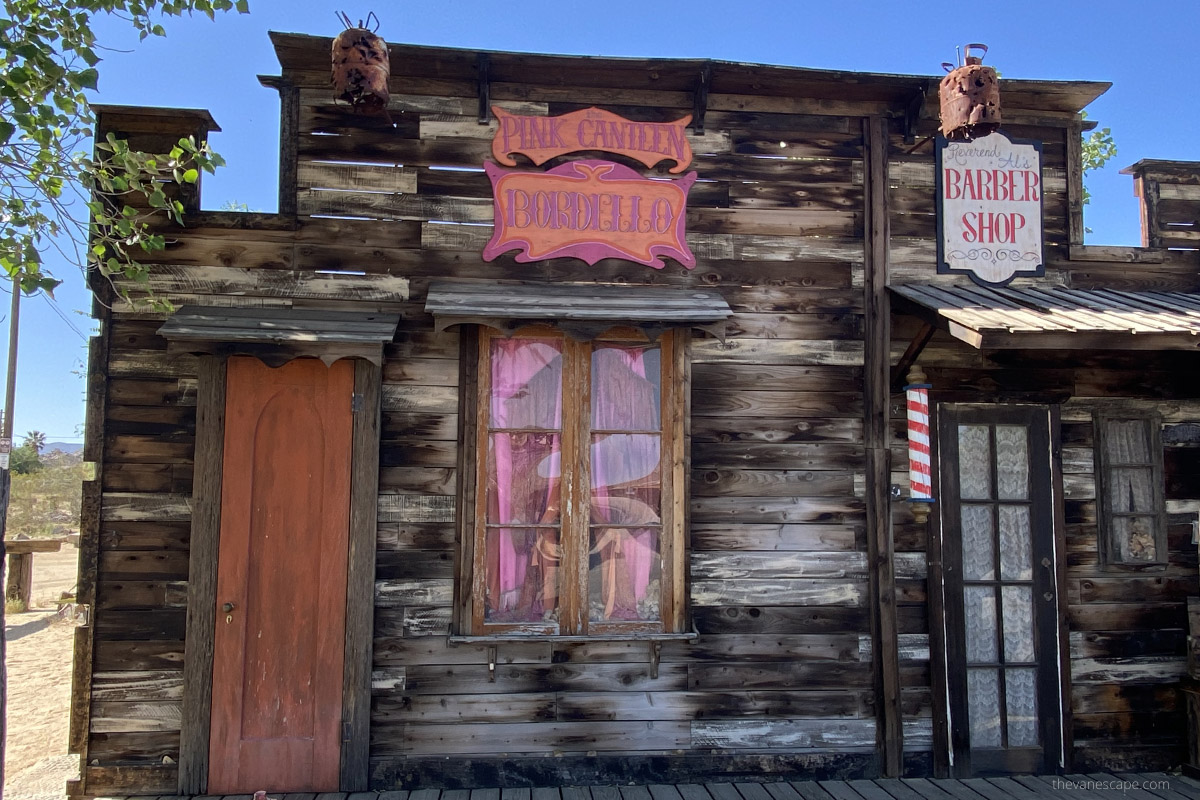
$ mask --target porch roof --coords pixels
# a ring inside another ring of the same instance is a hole
[[[399,322],[399,314],[296,308],[241,308],[195,306],[180,307],[157,331],[168,340],[170,352],[223,355],[254,355],[275,366],[298,356],[316,356],[329,363],[342,357],[359,357],[380,364],[383,344],[392,340]]]
[[[550,322],[574,335],[585,337],[594,336],[615,325],[627,324],[645,330],[652,335],[673,327],[698,327],[724,336],[724,321],[733,313],[725,300],[717,291],[677,287],[517,284],[438,282],[430,286],[425,309],[435,318],[435,329],[442,330],[455,324],[476,323],[507,331],[535,322]]]
[[[1030,286],[986,287],[970,285],[907,284],[891,286],[895,310],[919,317],[935,329],[942,330],[978,349],[1149,350],[1194,350],[1200,347],[1200,294],[1152,291],[1134,292],[1105,289],[1088,290]]]

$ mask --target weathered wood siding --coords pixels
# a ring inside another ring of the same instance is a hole
[[[700,180],[691,193],[687,238],[700,263],[690,272],[671,262],[663,271],[615,260],[480,261],[493,216],[489,184],[480,167],[490,153],[491,126],[478,124],[475,53],[394,51],[390,123],[330,102],[327,39],[276,35],[284,99],[283,190],[298,216],[200,213],[155,256],[150,288],[176,303],[377,308],[402,314],[401,328],[384,351],[371,735],[371,788],[417,784],[498,785],[564,780],[674,779],[693,774],[760,774],[779,769],[821,775],[877,774],[880,768],[864,497],[863,398],[863,117],[893,117],[889,165],[893,280],[934,280],[932,132],[936,107],[924,110],[911,145],[903,141],[901,123],[921,80],[855,83],[801,70],[764,81],[759,71],[727,64],[710,90],[704,135],[691,138]],[[727,341],[698,337],[692,344],[690,610],[699,641],[663,644],[656,677],[648,642],[502,643],[491,681],[488,646],[448,642],[454,587],[460,333],[435,333],[422,305],[430,280],[446,277],[481,280],[654,284],[718,288],[734,311]],[[197,368],[192,356],[170,357],[155,331],[163,316],[116,301],[111,320],[97,601],[87,792],[128,787],[170,795],[178,752]],[[1166,754],[1158,731],[1180,729],[1174,703],[1147,721],[1137,698],[1165,696],[1182,656],[1182,636],[1147,630],[1182,627],[1182,595],[1194,591],[1195,559],[1178,517],[1172,531],[1172,580],[1116,586],[1086,558],[1096,532],[1084,440],[1073,440],[1069,499],[1077,746],[1126,744]],[[596,104],[635,119],[671,120],[692,112],[696,70],[693,62],[511,59],[492,64],[491,101],[520,113],[557,114]],[[1083,398],[1188,396],[1182,372],[1161,365],[1172,389],[1154,389],[1135,359],[1083,357],[1070,363],[992,359],[939,336],[920,359],[943,399],[1035,396],[1066,402],[1064,434],[1082,438]],[[925,529],[898,503],[893,512],[903,726],[908,767],[927,772],[932,742]],[[1004,109],[1014,133],[1046,140],[1048,281],[1120,274],[1111,266],[1072,263],[1066,155],[1075,117],[1055,95],[1029,89]],[[897,404],[891,430],[893,481],[906,486],[903,413]],[[901,317],[893,333],[893,361],[916,329]],[[1110,673],[1135,686],[1132,696],[1104,686]],[[1183,402],[1170,421],[1192,421],[1192,403]],[[1190,483],[1170,497],[1200,502]],[[1174,276],[1174,266],[1158,264],[1144,274]]]
[[[1194,355],[1173,353],[1074,352],[1068,358],[1046,351],[1012,351],[984,354],[939,333],[918,360],[932,384],[931,402],[1024,402],[1061,405],[1061,457],[1065,498],[1066,578],[1061,599],[1067,606],[1070,695],[1074,765],[1077,770],[1158,768],[1181,762],[1186,734],[1184,707],[1178,696],[1179,681],[1185,674],[1186,598],[1198,592],[1196,548],[1191,525],[1200,509],[1194,430],[1200,419],[1200,405],[1195,402]],[[1119,408],[1154,410],[1161,415],[1168,441],[1181,441],[1164,447],[1167,495],[1169,565],[1165,568],[1140,571],[1102,566],[1100,560],[1092,411]],[[1194,276],[1164,282],[1150,267],[1146,288],[1197,289]],[[895,530],[914,532],[911,543],[897,535],[897,549],[925,549],[918,528],[904,523]],[[916,321],[900,317],[893,328],[896,339],[903,343],[917,332]],[[903,399],[898,396],[892,410],[897,426],[904,418]],[[1113,265],[1095,262],[1095,273],[1108,273]],[[896,474],[896,483],[907,487],[907,474]],[[1126,271],[1126,289],[1137,279]]]

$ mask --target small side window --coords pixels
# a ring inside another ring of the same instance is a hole
[[[1167,556],[1161,428],[1158,418],[1152,414],[1101,412],[1094,416],[1096,470],[1101,556],[1103,563],[1111,565],[1149,566],[1166,564]]]

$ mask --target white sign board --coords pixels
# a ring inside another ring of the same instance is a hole
[[[987,285],[1004,285],[1017,276],[1040,276],[1044,274],[1043,245],[1043,192],[1041,143],[1010,139],[1000,131],[968,142],[951,142],[939,137],[937,146],[936,175],[939,273],[968,273],[976,282]]]

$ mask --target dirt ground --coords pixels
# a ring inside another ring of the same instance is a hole
[[[74,626],[57,616],[55,602],[61,593],[71,591],[75,585],[78,549],[66,543],[59,553],[40,553],[33,556],[32,609],[23,613],[6,615],[5,638],[7,643],[8,719],[3,797],[9,800],[55,800],[64,796],[64,783],[78,774],[78,759],[67,754]]]

